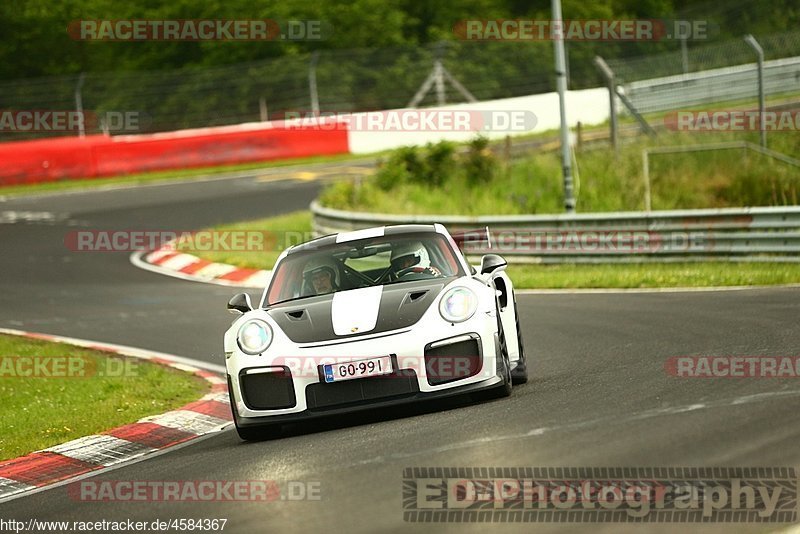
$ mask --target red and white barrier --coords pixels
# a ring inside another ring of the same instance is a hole
[[[281,128],[268,124],[257,128],[246,125],[141,135],[113,136],[97,135],[1,143],[0,148],[0,185],[26,184],[71,179],[122,175],[160,170],[201,167],[345,153],[349,150],[346,130],[321,130],[317,128]]]
[[[353,114],[339,118],[305,119],[256,123],[140,135],[68,137],[0,143],[0,186],[131,174],[161,170],[203,167],[334,154],[363,154],[411,145],[442,141],[466,141],[479,134],[491,138],[540,132],[560,127],[557,93],[548,93],[468,104],[456,104],[428,110],[387,110]],[[389,119],[433,112],[447,116],[465,115],[470,123],[487,123],[486,117],[501,117],[524,112],[528,126],[523,129],[488,126],[481,129],[408,127],[400,119],[400,126],[389,126]],[[605,88],[567,92],[568,118],[571,127],[579,121],[585,124],[601,123],[609,118],[608,94]]]

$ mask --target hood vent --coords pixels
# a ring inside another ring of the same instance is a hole
[[[425,296],[428,292],[428,290],[426,290],[422,291],[412,292],[408,294],[408,297],[411,302],[414,302]]]

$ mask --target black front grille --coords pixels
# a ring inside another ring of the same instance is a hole
[[[482,366],[482,357],[480,343],[480,339],[476,334],[472,337],[432,348],[430,344],[425,347],[425,362],[427,382],[431,385],[438,385],[447,383],[473,376],[479,372]]]
[[[385,399],[394,397],[409,396],[415,394],[419,391],[416,375],[412,370],[401,370],[383,376],[348,380],[340,382],[310,384],[306,389],[308,410],[318,410],[352,404],[364,403],[378,399]]]
[[[295,406],[296,402],[291,374],[287,366],[282,371],[247,374],[243,371],[239,376],[239,380],[245,405],[251,409],[257,410],[278,409],[289,408]]]

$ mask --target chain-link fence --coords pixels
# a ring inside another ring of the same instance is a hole
[[[331,50],[213,68],[134,72],[109,72],[0,82],[0,110],[72,111],[80,108],[101,118],[86,127],[86,135],[110,129],[110,133],[144,133],[235,124],[282,118],[286,112],[348,112],[407,107],[439,61],[446,71],[479,101],[549,92],[556,89],[552,63],[552,42],[448,41],[422,47],[414,46],[374,49]],[[672,52],[626,59],[607,59],[621,85],[641,80],[755,62],[753,51],[740,39],[705,45],[669,43]],[[600,86],[603,79],[586,58],[597,43],[567,43],[570,59],[570,89]],[[764,48],[766,60],[800,55],[800,30],[777,35],[755,36]],[[465,101],[465,93],[446,80],[443,93],[432,89],[416,104],[422,106]],[[76,130],[15,131],[11,128],[0,128],[0,141],[59,135],[77,135]],[[134,129],[118,130],[103,123],[102,116],[135,111],[139,119]],[[618,45],[602,44],[609,53],[621,53]]]
[[[43,78],[0,83],[0,110],[75,110],[80,102],[84,110],[102,115],[109,112],[137,112],[141,118],[138,131],[149,132],[233,124],[279,118],[289,111],[312,111],[315,98],[321,112],[344,112],[406,107],[434,68],[435,59],[478,100],[512,97],[554,90],[551,60],[553,43],[473,42],[447,42],[423,47],[414,46],[376,49],[331,50],[313,54],[287,56],[263,61],[215,68],[135,72],[113,72]],[[63,134],[72,135],[76,132],[11,132],[0,130],[0,141]],[[465,101],[464,95],[447,82],[443,96],[448,103]],[[438,95],[432,90],[418,105],[437,104]],[[100,122],[86,130],[87,134],[101,132],[104,124]],[[316,95],[312,97],[311,76],[316,78]]]
[[[696,72],[745,64],[755,63],[756,56],[752,48],[741,38],[710,44],[685,43],[685,48],[666,53],[629,58],[606,59],[607,63],[615,75],[618,83],[626,84],[637,81]],[[800,30],[771,35],[756,35],[755,38],[764,50],[765,60],[769,60],[796,56],[800,56]]]
[[[609,83],[622,90],[619,94],[628,111],[636,115],[690,108],[694,106],[727,103],[741,104],[759,98],[758,46],[763,50],[764,64],[761,76],[764,96],[797,97],[800,93],[800,30],[745,39],[733,39],[718,43],[689,47],[673,52],[627,59],[609,59],[603,68]]]

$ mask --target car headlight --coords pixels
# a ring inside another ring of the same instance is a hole
[[[441,317],[451,323],[466,321],[473,316],[477,308],[478,302],[478,297],[473,291],[465,287],[456,287],[447,291],[440,302],[439,309]]]
[[[256,355],[265,351],[271,343],[273,338],[273,333],[271,327],[262,320],[254,319],[245,322],[239,329],[237,336],[238,344],[242,351],[251,355]]]

